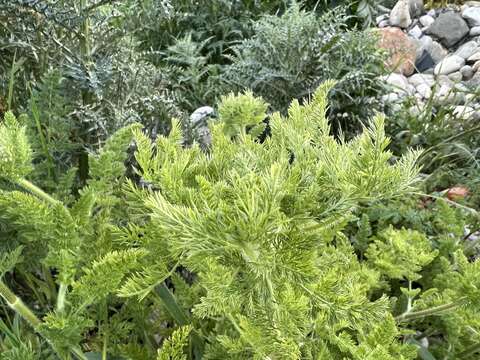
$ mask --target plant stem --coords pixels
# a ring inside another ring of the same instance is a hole
[[[108,327],[108,305],[106,300],[103,300],[101,306],[102,319],[104,327],[103,345],[102,352],[102,360],[107,360],[107,351],[109,338]]]
[[[90,23],[88,8],[89,4],[88,0],[79,0],[79,14],[83,19],[81,26],[81,33],[79,50],[82,62],[87,70],[90,68],[91,64]],[[88,131],[88,124],[83,124],[81,137],[84,144],[84,146],[81,150],[78,156],[78,170],[81,186],[85,186],[89,173],[89,162],[88,153],[85,147],[90,141],[90,137]],[[85,107],[92,103],[92,95],[90,91],[86,90],[82,90],[82,102]]]
[[[22,300],[13,293],[6,285],[3,281],[0,281],[0,296],[7,302],[8,306],[12,309],[28,322],[31,326],[35,328],[41,324],[41,322],[35,314],[24,304]]]
[[[409,294],[407,301],[407,308],[406,312],[409,313],[411,312],[412,306],[412,298]],[[412,281],[410,280],[409,279],[408,284],[409,291],[412,291]]]
[[[419,311],[413,312],[406,312],[396,317],[395,316],[395,320],[399,322],[413,320],[421,318],[438,314],[444,312],[448,310],[454,309],[464,304],[466,300],[466,296],[459,299],[459,300],[427,309]]]
[[[474,357],[472,357],[475,353],[480,352],[480,343],[477,343],[470,347],[465,350],[458,355],[460,359],[471,359]]]
[[[181,326],[188,325],[190,322],[188,317],[183,310],[178,304],[174,296],[167,287],[165,283],[163,283],[156,288],[156,293],[163,303],[166,309],[175,320],[177,324]]]
[[[66,298],[67,285],[62,283],[61,283],[59,287],[59,288],[57,296],[57,304],[56,308],[57,312],[61,313],[64,311],[65,305],[65,296]]]
[[[55,164],[52,156],[50,153],[45,135],[44,135],[41,124],[40,115],[36,102],[36,99],[32,91],[31,96],[31,112],[36,124],[37,131],[40,141],[42,148],[49,164],[47,169],[49,178],[52,178],[55,182],[57,179],[55,168]]]
[[[5,300],[9,307],[13,310],[29,323],[33,327],[36,332],[38,328],[42,323],[41,320],[24,304],[22,300],[13,293],[4,282],[0,280],[0,296]],[[88,360],[85,355],[79,347],[75,347],[71,349],[71,352],[75,354],[78,359],[84,360]],[[46,337],[47,342],[51,345],[53,349],[57,352],[55,347],[53,343]],[[40,335],[44,336],[43,334]]]
[[[25,179],[22,178],[16,182],[19,185],[33,194],[52,205],[58,205],[60,202],[49,195],[41,189],[29,181]]]
[[[15,78],[16,68],[17,67],[16,60],[16,50],[13,57],[13,61],[11,69],[9,82],[8,86],[7,105],[7,110],[11,110],[11,106],[13,95]]]

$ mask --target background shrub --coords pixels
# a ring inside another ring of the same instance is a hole
[[[376,39],[374,34],[348,30],[345,25],[347,18],[342,12],[329,12],[318,18],[315,13],[303,10],[297,5],[293,5],[281,16],[266,16],[255,23],[253,36],[233,47],[235,54],[232,58],[232,64],[226,67],[225,76],[229,84],[235,88],[250,88],[269,102],[274,110],[285,112],[291,99],[303,99],[308,97],[319,84],[327,79],[336,79],[337,83],[331,94],[331,117],[338,129],[341,125],[346,132],[357,129],[360,124],[360,119],[371,116],[377,108],[377,98],[381,91],[381,84],[377,78],[382,72],[382,58],[375,46]]]

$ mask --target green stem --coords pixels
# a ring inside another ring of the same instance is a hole
[[[11,110],[11,105],[13,97],[14,85],[16,69],[17,66],[16,61],[16,51],[15,51],[13,59],[13,61],[11,69],[9,83],[8,87],[7,104],[7,110]]]
[[[442,305],[419,311],[413,312],[406,312],[394,318],[398,322],[415,320],[421,318],[438,314],[438,313],[442,313],[449,310],[454,309],[466,303],[466,296],[456,301]]]
[[[411,313],[410,312],[412,308],[412,298],[409,294],[407,301],[407,313]],[[412,282],[410,279],[408,282],[409,291],[412,291]]]
[[[41,323],[37,316],[24,304],[22,300],[13,293],[6,285],[3,281],[0,281],[0,296],[7,302],[8,306],[21,316],[23,318],[34,328],[38,327]]]
[[[477,343],[470,347],[465,350],[458,355],[460,359],[470,359],[474,358],[472,356],[477,353],[480,352],[480,343]]]
[[[102,356],[102,360],[107,360],[107,352],[109,335],[108,330],[108,305],[106,300],[104,300],[101,305],[102,307],[101,311],[102,313],[104,330],[103,343]]]
[[[168,288],[165,283],[161,283],[163,284],[156,288],[156,293],[161,300],[164,305],[166,309],[175,320],[178,325],[182,326],[186,325],[190,323],[190,321],[187,315],[183,310],[178,304],[174,296]]]
[[[88,9],[88,0],[79,0],[79,14],[83,19],[81,26],[80,48],[79,48],[82,61],[86,69],[90,69],[91,63],[90,24]],[[86,149],[83,147],[78,155],[78,170],[81,186],[85,185],[87,181],[89,172],[89,159]],[[90,137],[88,133],[88,125],[84,123],[81,136],[84,147],[90,143]],[[87,90],[82,90],[82,99],[83,105],[87,105],[91,104],[93,100],[91,92]]]
[[[156,294],[163,304],[168,312],[176,322],[180,326],[184,326],[192,323],[188,315],[180,306],[177,302],[175,297],[168,288],[165,283],[160,284],[162,285],[156,287],[154,294]],[[198,359],[202,359],[203,347],[203,343],[201,339],[198,334],[194,333],[192,335],[192,353],[194,354],[193,358],[196,360]]]
[[[60,202],[49,195],[41,189],[29,181],[25,179],[22,178],[16,182],[19,185],[33,194],[52,205],[58,205]]]
[[[59,287],[57,298],[57,304],[56,309],[58,313],[63,313],[65,306],[65,301],[67,289],[67,285],[62,283],[61,283]]]
[[[51,178],[55,181],[57,180],[54,160],[49,150],[46,138],[43,132],[41,124],[40,115],[36,102],[36,99],[33,93],[31,95],[31,112],[34,119],[37,130],[38,136],[40,140],[41,146],[44,152],[46,158],[49,164],[47,169],[49,178]]]
[[[34,328],[35,332],[42,323],[40,319],[24,304],[22,300],[13,293],[4,282],[0,280],[0,296],[5,300],[9,307],[13,310],[29,323],[29,324]],[[78,359],[83,360],[89,360],[78,346],[71,349],[71,352],[75,354]],[[45,338],[55,351],[56,351],[54,344],[47,338]],[[41,334],[39,335],[45,336]]]

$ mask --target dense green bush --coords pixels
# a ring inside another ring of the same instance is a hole
[[[326,79],[336,79],[337,83],[331,94],[331,116],[336,126],[341,126],[345,132],[358,129],[363,119],[374,114],[375,110],[379,109],[378,98],[382,88],[378,76],[383,71],[382,58],[375,46],[376,38],[374,34],[348,30],[345,25],[347,18],[340,12],[330,12],[319,18],[314,12],[302,11],[298,5],[293,5],[281,16],[265,16],[255,24],[255,32],[252,38],[245,40],[233,48],[235,52],[231,65],[227,67],[225,77],[232,86],[242,88],[251,88],[255,93],[265,98],[275,110],[286,111],[291,99],[303,99],[311,95],[315,88]]]
[[[353,17],[346,14],[349,4],[342,4],[342,10],[328,11],[336,4],[319,2],[272,1],[262,2],[236,2],[217,0],[207,4],[191,1],[183,1],[173,4],[171,16],[159,21],[154,20],[137,33],[142,49],[146,51],[150,60],[160,68],[167,87],[174,94],[176,102],[190,112],[200,106],[215,103],[222,93],[241,88],[252,88],[256,93],[265,97],[275,110],[286,110],[291,99],[308,97],[321,81],[330,78],[340,80],[331,101],[339,125],[356,130],[361,116],[371,115],[378,106],[376,98],[381,87],[375,79],[382,70],[381,56],[374,46],[376,38],[373,34],[347,30]],[[363,114],[360,109],[372,109]],[[165,32],[172,36],[164,36]]]
[[[10,240],[2,245],[0,294],[15,313],[14,321],[6,311],[3,328],[10,329],[0,339],[0,347],[6,359],[60,359],[117,356],[126,359],[267,359],[416,359],[418,350],[449,358],[468,358],[478,350],[479,339],[470,332],[478,331],[479,261],[469,262],[462,242],[456,240],[464,227],[454,222],[458,213],[441,202],[428,230],[426,223],[411,224],[406,220],[396,228],[389,227],[388,212],[378,207],[375,202],[410,193],[418,172],[415,162],[418,153],[410,153],[392,165],[382,117],[377,117],[363,133],[349,142],[338,142],[331,136],[326,117],[328,91],[333,84],[327,83],[303,106],[294,100],[285,118],[278,113],[271,115],[271,135],[262,144],[255,139],[262,128],[266,104],[248,94],[226,97],[219,106],[220,121],[211,125],[213,144],[207,154],[197,146],[182,148],[180,126],[176,121],[169,136],[152,140],[135,124],[118,131],[97,154],[90,154],[90,178],[76,199],[62,203],[30,182],[32,154],[25,127],[9,112],[0,126],[0,166],[3,188],[0,192],[0,232]],[[136,144],[136,167],[141,187],[125,176],[126,151],[133,138]],[[20,315],[40,337],[35,337]],[[435,342],[427,349],[424,338]]]

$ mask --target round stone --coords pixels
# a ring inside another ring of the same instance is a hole
[[[428,86],[429,87],[433,86],[435,82],[434,76],[433,75],[425,74],[414,74],[408,78],[408,80],[413,86],[418,87],[419,85],[424,84]]]
[[[448,75],[449,79],[450,79],[454,82],[460,82],[463,78],[462,73],[459,71],[455,72],[454,72]]]
[[[473,68],[467,64],[460,69],[460,72],[462,75],[463,80],[468,80],[472,78],[474,74]]]
[[[480,26],[476,26],[471,28],[470,27],[469,35],[470,37],[479,36],[480,34]]]
[[[417,93],[420,94],[423,99],[429,99],[431,96],[432,92],[431,87],[424,83],[420,84],[416,87],[416,89]]]
[[[409,27],[412,21],[410,14],[409,4],[408,0],[399,0],[395,5],[391,11],[389,19],[392,26],[394,26],[405,29]]]
[[[477,52],[470,56],[467,60],[467,62],[475,62],[479,60],[480,60],[480,51]]]
[[[462,12],[462,17],[466,20],[470,27],[473,27],[480,26],[480,7],[466,7]]]
[[[434,22],[435,20],[432,16],[428,15],[424,15],[419,18],[419,20],[422,25],[422,26],[427,27],[431,26]]]
[[[435,75],[439,75],[443,74],[447,75],[455,72],[459,70],[465,65],[465,59],[457,55],[450,55],[442,60],[441,62],[437,64],[434,71]]]
[[[480,45],[475,41],[469,41],[458,48],[458,49],[455,53],[455,55],[457,55],[465,59],[467,59],[474,54],[480,49]]]

